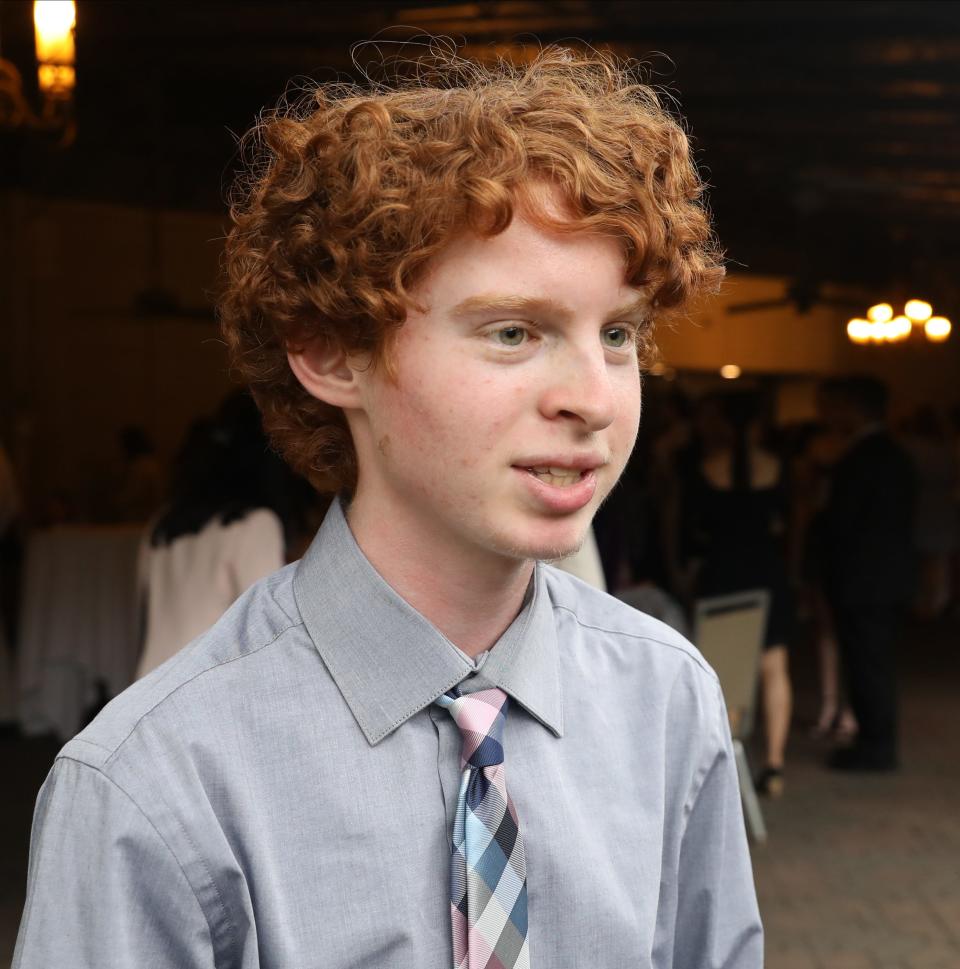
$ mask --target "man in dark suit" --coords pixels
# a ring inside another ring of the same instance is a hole
[[[891,770],[897,767],[897,697],[896,644],[913,590],[914,572],[912,532],[915,491],[914,471],[909,458],[886,428],[887,389],[880,381],[870,377],[849,377],[825,382],[822,397],[825,418],[849,437],[849,447],[834,468],[829,499],[823,515],[823,571],[826,593],[833,612],[849,698],[860,727],[855,745],[833,752],[828,765],[834,769]]]

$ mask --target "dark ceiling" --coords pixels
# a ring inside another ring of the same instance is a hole
[[[4,135],[0,180],[37,192],[153,205],[220,210],[233,162],[234,134],[247,128],[261,106],[273,103],[293,75],[324,79],[351,74],[350,45],[392,27],[393,39],[428,31],[464,39],[472,50],[517,39],[546,41],[578,38],[649,62],[652,80],[677,96],[709,183],[719,234],[732,260],[751,269],[839,282],[918,284],[955,298],[954,264],[960,249],[960,4],[923,2],[792,3],[608,2],[330,3],[80,2],[77,31],[77,143],[60,154],[35,139]],[[30,3],[0,3],[1,52],[32,76]]]

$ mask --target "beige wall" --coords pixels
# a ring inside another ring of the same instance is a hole
[[[0,435],[13,455],[27,498],[38,513],[52,494],[62,492],[81,505],[97,504],[117,462],[116,432],[126,424],[142,424],[153,437],[163,458],[168,459],[192,419],[212,410],[229,389],[226,357],[213,321],[139,317],[132,309],[137,292],[160,283],[173,290],[184,305],[202,305],[216,278],[223,224],[214,216],[181,213],[160,213],[100,204],[44,200],[8,195],[0,197],[0,237],[3,241],[2,324],[5,337],[0,376]]]
[[[846,338],[846,321],[856,312],[819,305],[803,316],[788,306],[734,314],[726,310],[732,304],[779,298],[784,294],[785,281],[779,278],[733,274],[725,282],[722,293],[688,319],[660,332],[659,341],[665,363],[677,369],[715,371],[725,363],[738,364],[745,373],[794,375],[785,391],[789,398],[785,405],[787,413],[800,413],[811,400],[816,377],[857,371],[874,374],[890,384],[895,412],[904,413],[929,400],[943,406],[960,400],[960,332],[955,332],[946,344],[934,345],[916,338],[899,345],[856,346]],[[882,299],[884,295],[848,291],[846,297],[863,295],[862,316],[870,302]]]

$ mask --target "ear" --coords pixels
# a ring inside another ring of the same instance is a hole
[[[361,406],[361,399],[359,375],[360,371],[342,349],[328,345],[320,341],[314,341],[309,345],[288,348],[287,356],[289,365],[293,373],[304,388],[310,395],[328,404],[345,409],[355,408]]]

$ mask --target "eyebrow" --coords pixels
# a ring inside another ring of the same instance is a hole
[[[478,295],[469,297],[452,308],[451,314],[456,317],[464,317],[488,313],[521,313],[535,315],[543,315],[548,314],[567,319],[573,316],[572,310],[553,299],[507,295]],[[611,321],[619,319],[645,316],[649,311],[649,300],[641,295],[608,313],[607,319]]]

